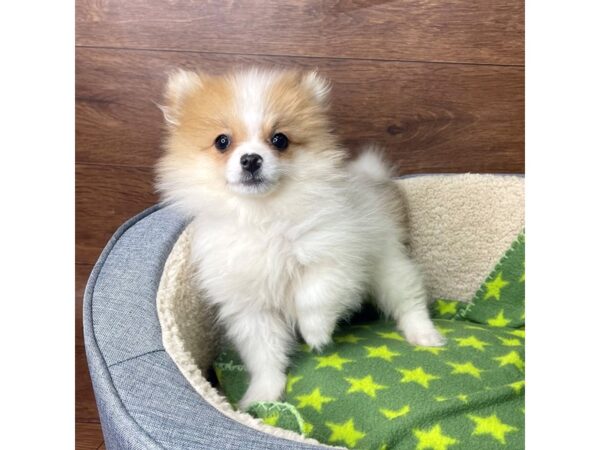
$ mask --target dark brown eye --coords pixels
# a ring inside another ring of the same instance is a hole
[[[288,146],[289,145],[289,141],[286,135],[282,133],[277,133],[272,136],[270,141],[272,145],[276,148],[281,151],[285,150]]]
[[[226,150],[229,146],[231,142],[229,136],[222,134],[218,136],[217,136],[215,140],[214,144],[217,149],[222,152]]]

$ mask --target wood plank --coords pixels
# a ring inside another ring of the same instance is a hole
[[[147,168],[120,167],[76,164],[76,259],[77,263],[93,264],[112,235],[123,222],[137,213],[157,202],[157,197],[154,193],[152,185],[153,173],[151,169]]]
[[[283,2],[276,0],[226,0],[195,2],[184,0],[163,1],[159,0],[78,0],[76,7],[76,44],[84,46],[98,46],[189,50],[230,53],[423,61],[437,61],[500,64],[524,64],[524,2],[520,0],[491,0],[476,2],[468,0],[369,0],[322,1],[304,0]]]
[[[76,422],[75,427],[75,448],[78,450],[97,450],[103,445],[104,439],[102,433],[101,427],[99,423],[84,423]]]
[[[332,114],[339,132],[346,144],[354,148],[370,140],[384,145],[390,157],[399,167],[402,174],[435,172],[524,172],[524,71],[522,67],[510,67],[300,58],[263,57],[190,53],[79,48],[77,52],[76,148],[78,162],[152,167],[160,153],[162,115],[153,102],[160,102],[166,71],[176,67],[194,68],[202,67],[218,72],[240,65],[257,64],[310,69],[318,66],[322,73],[333,81],[332,100]]]
[[[94,265],[88,264],[75,264],[75,291],[76,295],[75,300],[75,318],[76,322],[75,339],[76,344],[83,344],[83,330],[82,326],[83,306],[83,296],[87,281]]]
[[[76,344],[75,351],[75,371],[75,390],[76,397],[75,410],[75,418],[77,422],[95,423],[99,423],[99,415],[86,360],[85,352],[83,344]]]
[[[76,294],[75,303],[75,324],[76,328],[75,335],[75,368],[76,392],[75,415],[76,421],[83,422],[100,422],[90,377],[86,360],[83,337],[82,318],[82,299],[86,283],[93,266],[88,264],[75,264],[75,277],[76,283],[75,290]]]

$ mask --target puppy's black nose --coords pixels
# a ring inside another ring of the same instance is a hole
[[[256,154],[245,154],[240,158],[240,163],[243,169],[253,175],[261,168],[263,159],[260,155]]]

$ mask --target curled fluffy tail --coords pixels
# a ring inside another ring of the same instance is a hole
[[[373,145],[365,147],[356,160],[352,161],[349,167],[351,171],[357,174],[365,175],[377,181],[388,181],[392,176],[393,170],[391,166],[385,162],[383,155],[383,151],[379,148]]]

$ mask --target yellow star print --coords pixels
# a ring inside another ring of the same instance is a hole
[[[314,426],[308,422],[304,421],[304,423],[302,427],[303,434],[306,436],[310,435],[310,434],[314,428]]]
[[[446,350],[446,348],[442,347],[430,347],[414,346],[412,351],[422,351],[429,352],[435,355],[437,355],[441,352]]]
[[[321,395],[319,388],[315,388],[310,394],[297,396],[295,398],[300,401],[297,408],[302,408],[310,406],[320,413],[322,408],[322,405],[330,402],[336,399]]]
[[[356,344],[358,341],[366,339],[364,338],[355,336],[354,334],[348,334],[346,335],[334,338],[334,340],[338,343],[345,343]]]
[[[279,413],[275,413],[261,419],[264,423],[272,426],[276,426],[279,417]]]
[[[502,309],[498,314],[497,316],[493,318],[488,320],[487,322],[490,326],[499,327],[504,327],[508,325],[511,321],[505,318],[504,315],[504,310]]]
[[[447,328],[438,326],[437,328],[439,332],[445,335],[447,335],[447,334],[455,331],[455,330],[451,328]]]
[[[525,385],[525,381],[523,380],[519,381],[509,384],[509,386],[514,389],[516,393],[518,393],[523,389]]]
[[[362,392],[375,399],[377,390],[385,389],[388,387],[375,383],[371,375],[369,375],[361,379],[353,378],[343,378],[352,385],[350,387],[346,393]]]
[[[470,336],[467,338],[455,338],[453,339],[459,343],[459,347],[472,347],[478,350],[483,351],[485,350],[485,346],[490,344],[486,342],[480,340],[474,336]]]
[[[525,338],[525,330],[523,329],[516,329],[512,331],[511,330],[510,334],[523,338]]]
[[[429,388],[429,382],[435,380],[439,379],[440,377],[430,374],[426,373],[421,367],[416,367],[418,368],[412,370],[402,369],[395,369],[402,373],[403,377],[400,382],[403,383],[414,382],[426,388]]]
[[[325,425],[333,432],[329,438],[329,442],[342,442],[349,447],[355,447],[358,441],[366,436],[366,433],[361,432],[356,429],[353,422],[352,417],[348,421],[342,424],[338,424],[330,422],[325,422]]]
[[[337,352],[329,356],[317,357],[316,358],[319,363],[316,367],[317,369],[327,367],[332,367],[338,370],[343,370],[343,365],[350,362],[354,362],[353,360],[347,359],[340,357]]]
[[[462,363],[464,364],[448,362],[447,364],[454,368],[453,369],[452,374],[467,374],[479,379],[481,378],[481,374],[482,370],[476,367],[470,362]]]
[[[506,339],[499,336],[497,336],[498,338],[502,343],[502,345],[507,346],[522,346],[522,342],[518,339]]]
[[[436,308],[441,315],[448,314],[456,314],[457,312],[457,303],[451,301],[437,300],[436,304]]]
[[[291,392],[295,383],[296,383],[304,377],[300,375],[298,376],[293,376],[288,379],[286,388],[286,392],[289,393]]]
[[[397,410],[383,409],[385,408],[379,409],[380,413],[384,415],[387,419],[392,420],[405,415],[409,413],[410,411],[410,405],[406,405],[401,408]]]
[[[516,351],[512,351],[503,356],[492,358],[500,362],[500,367],[507,365],[513,365],[522,371],[524,368],[524,362],[520,356]]]
[[[391,332],[377,332],[378,335],[386,339],[389,339],[401,341],[405,341],[404,337],[399,334],[398,332],[393,331]]]
[[[476,427],[472,434],[475,435],[479,435],[488,434],[503,444],[506,444],[505,437],[506,433],[517,431],[517,428],[503,423],[495,414],[487,417],[480,417],[472,415],[467,416],[475,423]]]
[[[401,353],[394,352],[389,349],[386,344],[378,347],[372,347],[366,346],[364,347],[368,352],[367,358],[380,358],[390,362],[394,356],[399,356]]]
[[[484,296],[484,300],[491,298],[495,298],[496,300],[500,300],[501,289],[510,283],[502,279],[502,272],[500,272],[494,280],[485,283],[487,290],[486,294]]]
[[[428,430],[422,430],[416,429],[412,431],[418,441],[416,450],[424,450],[428,449],[437,450],[446,450],[451,445],[458,443],[459,441],[449,436],[443,434],[439,423]]]

